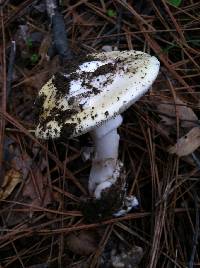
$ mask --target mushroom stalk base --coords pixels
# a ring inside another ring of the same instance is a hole
[[[102,191],[106,189],[111,187],[117,180],[119,178],[122,167],[122,164],[118,160],[119,136],[117,132],[117,128],[121,125],[122,121],[121,115],[119,115],[114,118],[109,120],[101,126],[95,128],[91,133],[91,135],[94,141],[95,147],[95,153],[94,157],[92,161],[92,166],[89,179],[89,188],[90,194],[92,194],[96,199],[100,199]]]

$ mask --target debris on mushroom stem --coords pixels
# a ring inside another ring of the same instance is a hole
[[[93,193],[95,198],[100,199],[101,197],[101,193],[105,188],[109,188],[114,183],[115,183],[120,174],[121,166],[122,168],[122,163],[118,161],[118,154],[119,140],[120,138],[117,132],[117,128],[121,125],[122,121],[121,115],[119,115],[114,118],[107,121],[101,126],[95,128],[91,133],[91,135],[94,141],[95,147],[95,155],[92,161],[92,166],[89,178],[89,190],[92,195]]]
[[[132,196],[125,196],[125,198],[124,199],[121,207],[117,212],[113,213],[113,216],[118,217],[125,215],[130,211],[133,209],[134,209],[138,208],[139,204],[139,202],[137,198],[135,196],[131,195]]]

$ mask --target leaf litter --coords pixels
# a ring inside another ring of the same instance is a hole
[[[66,141],[49,141],[49,144],[38,141],[36,146],[33,133],[35,128],[34,103],[38,90],[49,77],[60,68],[58,61],[51,52],[53,45],[52,31],[45,10],[45,4],[29,1],[5,1],[2,7],[1,26],[1,50],[8,60],[10,43],[14,39],[17,45],[17,51],[11,92],[6,109],[0,109],[1,120],[5,120],[5,125],[1,124],[1,142],[4,147],[1,175],[1,185],[0,224],[1,230],[0,249],[1,253],[0,262],[3,267],[85,267],[115,267],[123,260],[123,256],[128,255],[124,262],[135,267],[129,253],[140,247],[142,254],[138,261],[141,267],[181,267],[186,266],[193,267],[199,263],[199,245],[194,243],[196,235],[199,233],[197,221],[199,211],[196,204],[195,193],[199,193],[199,179],[200,174],[197,162],[190,162],[191,154],[199,159],[199,65],[198,61],[199,51],[198,42],[196,34],[199,29],[199,22],[196,17],[200,10],[200,6],[198,2],[182,1],[180,7],[170,5],[165,1],[142,1],[135,3],[128,1],[103,1],[65,1],[61,7],[70,46],[75,55],[97,51],[109,46],[120,50],[131,49],[146,51],[158,57],[161,62],[161,71],[170,77],[171,88],[161,74],[149,93],[125,113],[123,126],[119,130],[121,138],[120,157],[124,161],[128,176],[127,190],[136,195],[140,200],[140,207],[137,211],[118,219],[110,219],[97,223],[87,223],[80,211],[79,203],[86,189],[90,161],[83,162],[81,158],[82,139]],[[2,78],[0,82],[2,88],[7,79],[2,55],[0,70]],[[1,107],[5,107],[5,93],[1,92]],[[109,16],[106,10],[112,10],[116,16]],[[95,242],[96,235],[100,229],[101,233]],[[79,238],[78,243],[73,235]]]
[[[174,126],[176,123],[176,114],[177,114],[180,121],[180,126],[184,128],[190,128],[195,126],[199,123],[197,115],[196,115],[192,109],[193,108],[188,107],[187,104],[177,97],[176,96],[175,100],[171,99],[164,101],[166,100],[161,101],[161,102],[157,107],[158,112],[159,116],[161,119],[163,124],[167,126]]]
[[[4,180],[1,186],[0,191],[0,200],[6,199],[12,192],[18,184],[22,182],[22,177],[20,172],[14,169],[11,169],[7,171],[4,177]]]
[[[180,138],[174,146],[172,146],[168,149],[169,153],[178,155],[179,157],[186,156],[194,152],[200,145],[200,128],[198,127],[194,127],[182,137]]]

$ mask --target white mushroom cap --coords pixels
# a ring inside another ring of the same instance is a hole
[[[63,135],[70,137],[78,136],[89,131],[96,126],[124,111],[146,93],[156,78],[158,74],[160,64],[157,58],[151,56],[143,52],[131,50],[132,51],[117,51],[97,53],[91,54],[82,59],[77,63],[70,66],[67,72],[63,74],[59,73],[55,74],[42,88],[39,93],[40,116],[38,125],[36,131],[36,136],[44,139],[53,138],[57,138]]]

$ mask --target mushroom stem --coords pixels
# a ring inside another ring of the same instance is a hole
[[[89,178],[89,188],[90,194],[94,195],[95,199],[101,199],[101,192],[105,189],[111,187],[115,183],[118,178],[120,174],[121,164],[118,160],[118,154],[119,140],[120,138],[117,132],[117,128],[121,125],[122,121],[122,115],[117,115],[116,117],[109,120],[102,125],[95,128],[91,133],[95,146],[95,152],[94,157],[92,161],[92,166]]]

